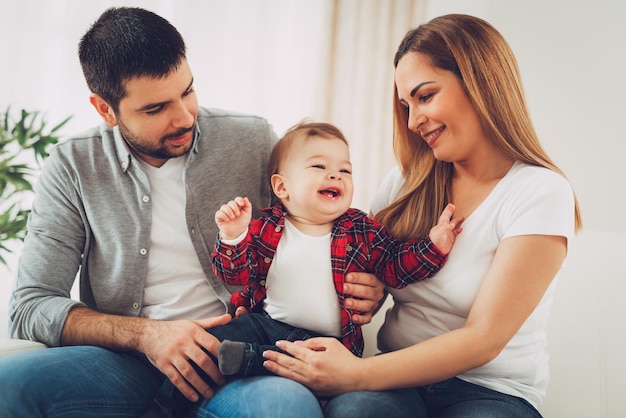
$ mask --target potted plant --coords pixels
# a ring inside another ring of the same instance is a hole
[[[48,155],[48,149],[59,141],[58,130],[70,120],[71,116],[51,128],[43,115],[36,111],[28,111],[23,109],[14,117],[9,107],[0,113],[0,264],[7,264],[5,255],[12,251],[6,246],[11,241],[24,239],[27,219],[30,212],[30,199],[32,195],[34,178],[43,161]]]

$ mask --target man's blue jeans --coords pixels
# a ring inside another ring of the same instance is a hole
[[[377,418],[381,417],[392,418],[451,418],[455,417],[472,418],[541,418],[539,412],[524,399],[504,394],[457,378],[453,378],[442,382],[422,387],[378,392],[356,392],[348,393],[332,398],[326,405],[324,412],[326,418]]]
[[[242,360],[242,372],[236,376],[267,376],[272,374],[263,365],[264,361],[263,352],[267,350],[281,351],[276,347],[275,342],[279,340],[286,340],[291,341],[304,340],[320,335],[311,331],[295,327],[273,319],[266,312],[246,314],[224,325],[206,330],[220,340],[228,340],[248,343]],[[152,409],[152,415],[164,418],[169,418],[187,414],[192,405],[174,386],[170,381],[165,381],[155,396],[155,402]],[[208,381],[209,377],[200,370],[196,369],[204,379]]]
[[[163,375],[150,364],[143,355],[135,353],[119,353],[96,347],[83,346],[44,349],[24,353],[0,359],[0,418],[71,417],[136,417],[141,415],[150,405],[157,390],[164,380]],[[192,416],[203,417],[291,417],[296,410],[299,416],[317,418],[322,416],[319,404],[314,395],[300,384],[278,377],[262,377],[237,381],[222,388],[211,401],[202,402]]]

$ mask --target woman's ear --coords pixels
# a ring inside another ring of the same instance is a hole
[[[92,93],[89,98],[91,104],[96,110],[106,124],[112,127],[117,125],[117,119],[114,112],[112,108],[102,97],[95,93]]]
[[[271,178],[271,185],[274,193],[280,200],[285,199],[289,196],[284,180],[283,176],[279,174],[273,174]]]

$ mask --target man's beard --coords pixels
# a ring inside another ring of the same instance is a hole
[[[183,147],[167,147],[166,141],[171,138],[177,138],[193,130],[194,126],[187,128],[182,128],[175,132],[161,137],[158,142],[154,143],[132,133],[119,118],[118,121],[118,127],[121,134],[131,150],[140,154],[159,159],[166,159],[175,158],[186,154],[190,151],[192,142]]]

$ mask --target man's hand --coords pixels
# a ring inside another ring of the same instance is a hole
[[[194,362],[217,384],[224,384],[224,378],[210,357],[203,349],[217,357],[219,341],[205,330],[231,321],[230,314],[199,320],[160,321],[141,317],[129,317],[99,313],[85,307],[76,307],[70,311],[65,322],[61,338],[62,345],[94,345],[116,350],[134,350],[144,353],[152,364],[156,367],[189,399],[193,401],[198,400],[198,393],[209,399],[214,393],[209,386],[197,373],[190,362]]]
[[[344,285],[344,294],[351,296],[345,299],[345,307],[359,313],[352,314],[352,321],[356,324],[363,325],[371,322],[373,316],[381,305],[386,295],[385,289],[385,285],[372,274],[360,272],[353,272],[346,275],[346,282]]]
[[[193,367],[191,361],[201,368],[215,383],[222,385],[225,381],[217,366],[202,348],[208,351],[217,357],[217,350],[220,342],[204,329],[210,328],[230,322],[231,316],[227,314],[223,316],[194,321],[189,320],[169,321],[151,321],[152,325],[145,328],[142,336],[140,350],[145,353],[150,362],[162,372],[181,392],[185,397],[194,402],[199,399],[198,394],[210,399],[214,393],[210,386],[201,378]]]

